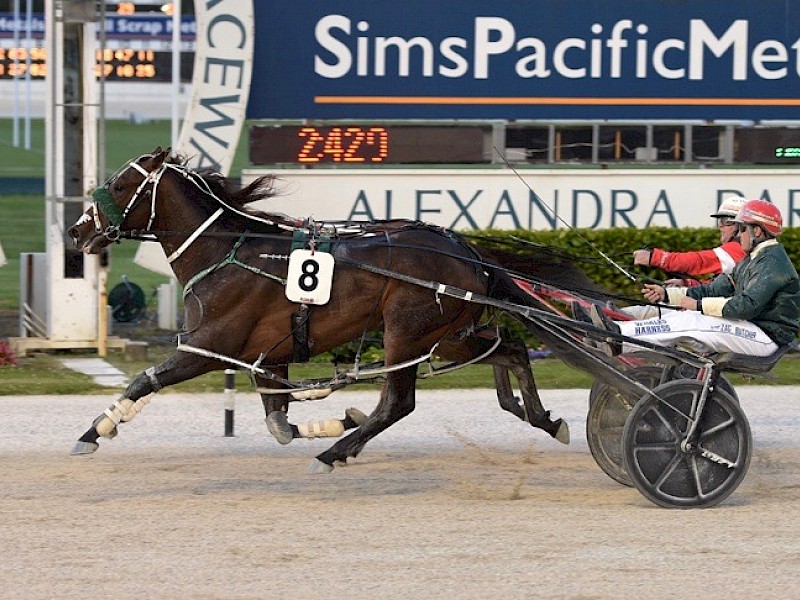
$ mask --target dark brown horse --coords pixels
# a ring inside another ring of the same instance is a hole
[[[247,204],[273,195],[271,177],[262,177],[243,189],[235,189],[232,182],[217,174],[200,174],[167,157],[170,151],[159,148],[130,162],[94,194],[95,204],[69,231],[77,246],[92,254],[121,237],[153,236],[160,242],[185,293],[185,330],[177,352],[168,360],[141,373],[78,441],[72,453],[87,454],[96,451],[99,437],[115,437],[119,423],[134,418],[147,403],[152,392],[208,372],[236,366],[250,370],[259,388],[288,390],[284,393],[262,395],[268,415],[285,409],[290,398],[286,367],[297,348],[293,335],[297,330],[298,302],[287,299],[288,256],[294,243],[312,244],[315,252],[329,252],[336,264],[328,302],[308,305],[306,351],[316,355],[363,336],[367,331],[382,330],[387,373],[378,405],[364,423],[348,422],[344,426],[358,428],[316,457],[312,471],[331,471],[335,462],[357,456],[370,439],[414,410],[417,358],[432,353],[453,361],[480,360],[494,365],[501,407],[566,443],[569,431],[560,419],[552,421],[539,400],[524,344],[509,339],[496,340],[479,329],[486,305],[472,300],[484,298],[531,306],[536,303],[516,286],[507,272],[495,264],[503,254],[494,252],[491,263],[483,259],[474,246],[448,230],[417,222],[393,221],[320,229],[314,224],[252,209]],[[325,274],[315,261],[303,266],[296,284],[314,287]],[[513,397],[507,374],[509,370],[518,378],[522,402]],[[286,419],[274,421],[281,427],[288,427]],[[555,350],[569,348],[555,340]]]

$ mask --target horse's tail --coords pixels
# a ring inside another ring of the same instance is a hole
[[[578,295],[599,300],[611,300],[615,295],[590,279],[578,265],[579,259],[556,249],[531,245],[514,252],[510,252],[496,247],[481,244],[479,240],[470,240],[470,244],[475,248],[485,262],[498,265],[512,276],[517,275],[533,283],[542,285],[546,288],[571,292]]]
[[[621,373],[618,367],[613,361],[590,350],[575,337],[575,331],[560,325],[557,321],[541,317],[527,318],[512,310],[508,313],[519,321],[561,359],[567,364],[584,371],[622,392],[630,400],[634,402],[643,394],[642,390]],[[490,277],[488,295],[492,298],[550,312],[549,308],[518,285],[503,265],[498,268],[490,265],[488,270]],[[498,254],[482,253],[485,259],[492,258],[494,263],[499,263]],[[599,286],[595,286],[597,292],[593,297],[601,297],[606,293]],[[584,276],[588,283],[593,283],[574,264],[572,268]],[[568,281],[576,281],[574,272],[568,276]],[[584,291],[587,287],[583,281],[581,287]]]

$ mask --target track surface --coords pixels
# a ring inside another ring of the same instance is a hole
[[[587,390],[544,391],[543,399],[554,414],[569,419],[574,443],[565,447],[500,410],[489,390],[420,392],[415,412],[369,444],[359,458],[329,475],[306,475],[309,460],[332,441],[296,441],[284,448],[269,438],[255,394],[237,396],[236,438],[223,437],[223,395],[161,395],[92,457],[69,457],[71,445],[113,398],[0,396],[0,528],[2,597],[59,598],[377,598],[600,598],[701,596],[708,598],[798,597],[800,584],[800,388],[744,386],[738,390],[756,439],[753,460],[744,484],[723,504],[713,509],[681,511],[656,508],[634,490],[617,485],[594,464],[584,438]],[[293,421],[339,416],[348,405],[371,411],[377,394],[340,392],[325,400],[292,406]]]

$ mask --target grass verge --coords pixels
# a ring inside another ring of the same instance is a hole
[[[81,356],[77,354],[40,353],[21,359],[16,367],[0,366],[0,395],[89,394],[112,394],[121,392],[119,388],[109,388],[98,385],[88,376],[73,372],[61,365],[59,358]],[[570,367],[557,359],[551,358],[533,361],[532,366],[539,389],[588,389],[594,380],[585,373]],[[494,387],[491,366],[475,365],[446,374],[419,381],[418,389],[461,389]],[[734,386],[753,384],[766,385],[800,385],[800,372],[797,355],[789,355],[782,360],[766,378],[747,378],[734,374],[727,375]],[[151,347],[147,362],[126,362],[120,353],[113,352],[106,358],[131,378],[148,367],[167,358],[174,351],[168,346]],[[215,372],[169,387],[167,391],[190,393],[223,393],[223,372]],[[333,367],[325,362],[291,366],[291,376],[293,380],[324,378],[333,375]],[[238,391],[255,393],[245,372],[236,377]],[[376,383],[353,385],[347,389],[379,389]]]

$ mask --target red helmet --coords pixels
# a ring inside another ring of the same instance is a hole
[[[775,237],[779,236],[782,231],[782,217],[778,208],[773,204],[764,200],[759,199],[748,201],[743,205],[734,221],[743,224],[757,225],[761,227],[771,235]]]

